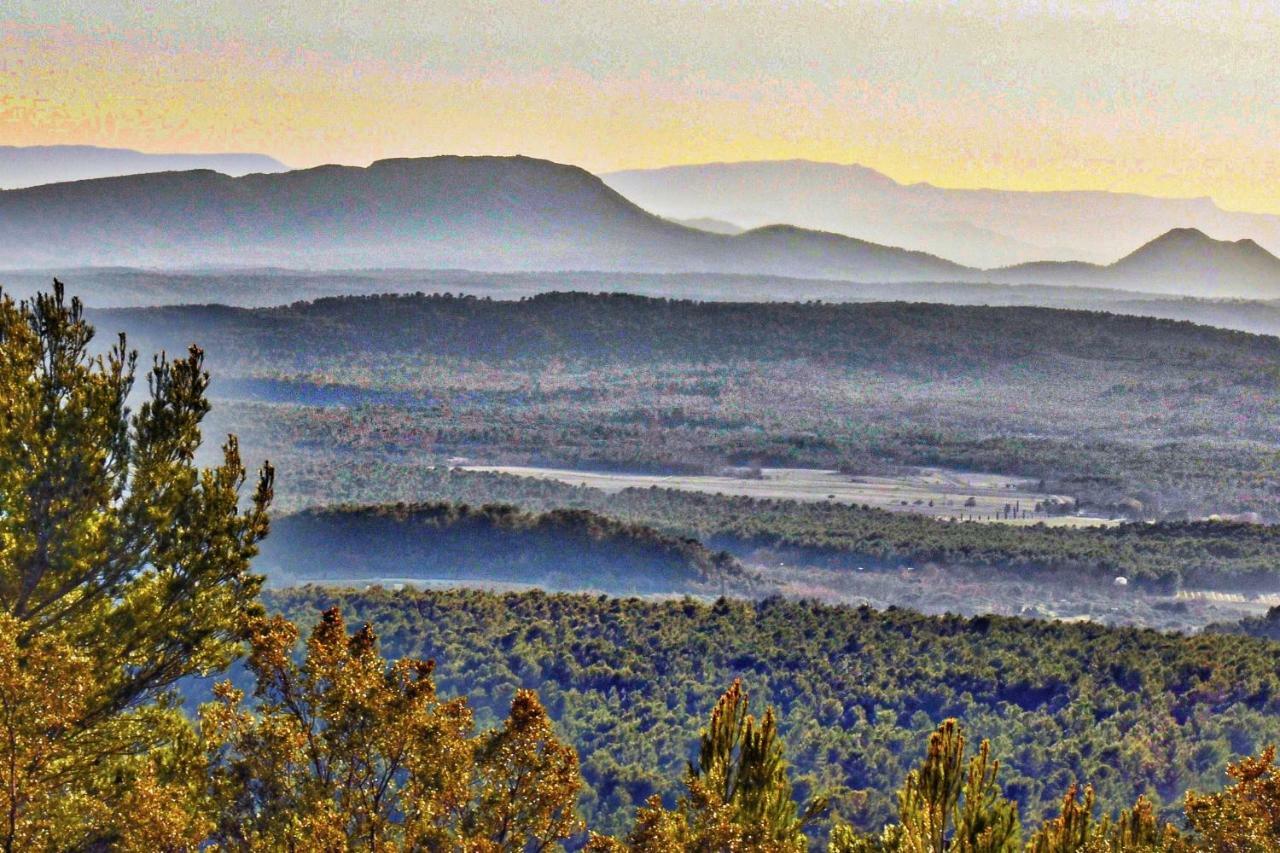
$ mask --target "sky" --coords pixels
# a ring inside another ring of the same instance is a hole
[[[1033,190],[1098,189],[1186,197],[1210,196],[1227,209],[1280,213],[1280,0],[1082,0],[990,0],[890,2],[697,2],[618,0],[390,2],[386,0],[197,0],[129,3],[118,0],[5,0],[0,9],[0,145],[93,144],[164,152],[251,151],[270,154],[294,167],[440,154],[523,154],[581,165],[595,172],[700,162],[799,158],[868,165],[904,182]]]

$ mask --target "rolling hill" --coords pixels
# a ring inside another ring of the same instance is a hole
[[[864,166],[794,160],[704,164],[603,174],[605,182],[647,210],[685,220],[706,217],[730,221],[749,228],[779,222],[856,236],[876,242],[922,250],[975,267],[996,267],[1041,260],[1077,260],[1103,264],[1176,227],[1194,227],[1223,239],[1251,238],[1274,252],[1280,252],[1280,216],[1223,211],[1207,198],[1173,199],[1095,191],[1039,192],[943,188],[924,183],[905,185]]]
[[[1224,241],[1216,240],[1194,228],[1182,228],[1169,231],[1112,264],[1105,266],[1076,262],[1041,262],[1016,266],[991,273],[991,280],[1017,283],[1026,282],[1059,285],[1079,285],[1214,297],[1275,299],[1280,296],[1280,260],[1252,240]]]
[[[540,586],[547,589],[605,591],[617,594],[748,591],[753,579],[731,555],[712,552],[695,540],[673,537],[641,525],[622,523],[586,510],[558,510],[530,514],[502,504],[476,508],[443,503],[366,507],[341,506],[308,510],[272,520],[272,535],[264,543],[256,565],[272,578],[311,581],[459,581]]]
[[[194,154],[153,154],[133,150],[82,145],[58,145],[54,146],[0,146],[0,189],[14,189],[56,183],[149,173],[207,169],[234,176],[258,172],[267,173],[287,171],[288,167],[267,155],[247,153]]]
[[[330,298],[272,308],[250,309],[196,305],[92,312],[93,321],[104,328],[125,330],[145,350],[181,351],[197,340],[215,362],[231,359],[254,368],[312,365],[319,358],[376,354],[400,358],[424,356],[506,361],[583,360],[592,364],[652,364],[667,360],[719,363],[818,360],[825,364],[864,365],[891,372],[914,371],[930,375],[989,369],[1034,358],[1116,365],[1138,361],[1155,365],[1212,363],[1246,369],[1280,362],[1280,339],[1179,322],[1116,314],[1024,307],[959,306],[892,302],[835,304],[693,302],[614,294],[551,293],[514,301],[418,294]]]
[[[637,207],[582,169],[523,157],[439,157],[378,161],[366,168],[333,166],[236,178],[205,170],[121,177],[0,192],[0,268],[142,265],[190,268],[205,265],[311,268],[416,267],[498,270],[575,269],[760,273],[866,281],[922,280],[963,277],[965,268],[939,258],[839,236],[786,227],[769,227],[737,235],[715,234],[666,221]]]

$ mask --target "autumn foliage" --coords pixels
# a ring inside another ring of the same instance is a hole
[[[427,850],[520,851],[545,848],[582,830],[575,809],[580,783],[575,752],[555,741],[547,715],[532,692],[517,693],[507,722],[499,730],[475,734],[470,708],[460,699],[444,700],[436,695],[431,662],[402,660],[389,664],[378,654],[376,637],[366,625],[349,636],[339,612],[326,611],[307,642],[305,659],[299,664],[292,655],[299,635],[295,626],[279,617],[255,619],[250,627],[251,649],[248,665],[257,678],[256,708],[246,709],[241,693],[225,683],[217,687],[217,701],[202,709],[202,734],[210,752],[211,782],[218,805],[216,840],[226,850]]]

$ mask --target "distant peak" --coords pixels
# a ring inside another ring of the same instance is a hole
[[[1255,241],[1249,238],[1234,240],[1217,240],[1194,226],[1172,229],[1149,242],[1138,251],[1142,251],[1163,246],[1218,248],[1233,248],[1250,252],[1259,252],[1269,255],[1271,254]]]
[[[1169,265],[1170,270],[1187,271],[1187,265],[1211,264],[1216,274],[1225,275],[1231,269],[1265,269],[1272,275],[1280,271],[1280,260],[1252,239],[1218,240],[1196,228],[1184,227],[1170,230],[1149,242],[1119,261],[1113,266],[1120,267],[1154,263]]]
[[[1212,238],[1199,229],[1194,227],[1181,227],[1172,229],[1162,235],[1156,240],[1173,239],[1190,239],[1216,242]]]
[[[1166,248],[1210,247],[1229,244],[1214,239],[1196,227],[1178,227],[1170,230],[1156,237],[1140,247],[1130,256],[1140,255]]]
[[[719,161],[622,170],[601,174],[605,179],[650,174],[669,174],[682,175],[703,173],[709,175],[738,174],[756,176],[763,174],[776,175],[815,173],[847,177],[856,176],[863,181],[885,185],[901,186],[893,178],[871,167],[856,163],[843,163],[795,158],[772,160]]]

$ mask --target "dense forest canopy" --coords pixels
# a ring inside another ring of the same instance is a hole
[[[1280,684],[1273,643],[1234,636],[1172,636],[1150,631],[1033,622],[995,617],[957,618],[769,599],[761,602],[621,599],[532,592],[500,595],[477,591],[344,591],[312,587],[270,592],[266,605],[306,624],[322,608],[337,606],[354,622],[367,621],[378,631],[390,656],[433,657],[441,690],[467,696],[481,719],[498,719],[518,689],[536,686],[558,729],[580,752],[585,783],[584,811],[592,825],[622,830],[636,807],[656,791],[671,799],[705,714],[725,685],[740,676],[760,703],[776,708],[799,798],[831,793],[834,812],[865,828],[878,827],[896,812],[892,793],[917,761],[932,729],[945,717],[957,717],[975,737],[988,737],[1004,763],[1000,778],[1028,824],[1054,813],[1071,782],[1092,783],[1105,813],[1127,806],[1144,793],[1172,815],[1187,787],[1215,788],[1227,760],[1280,737]]]

